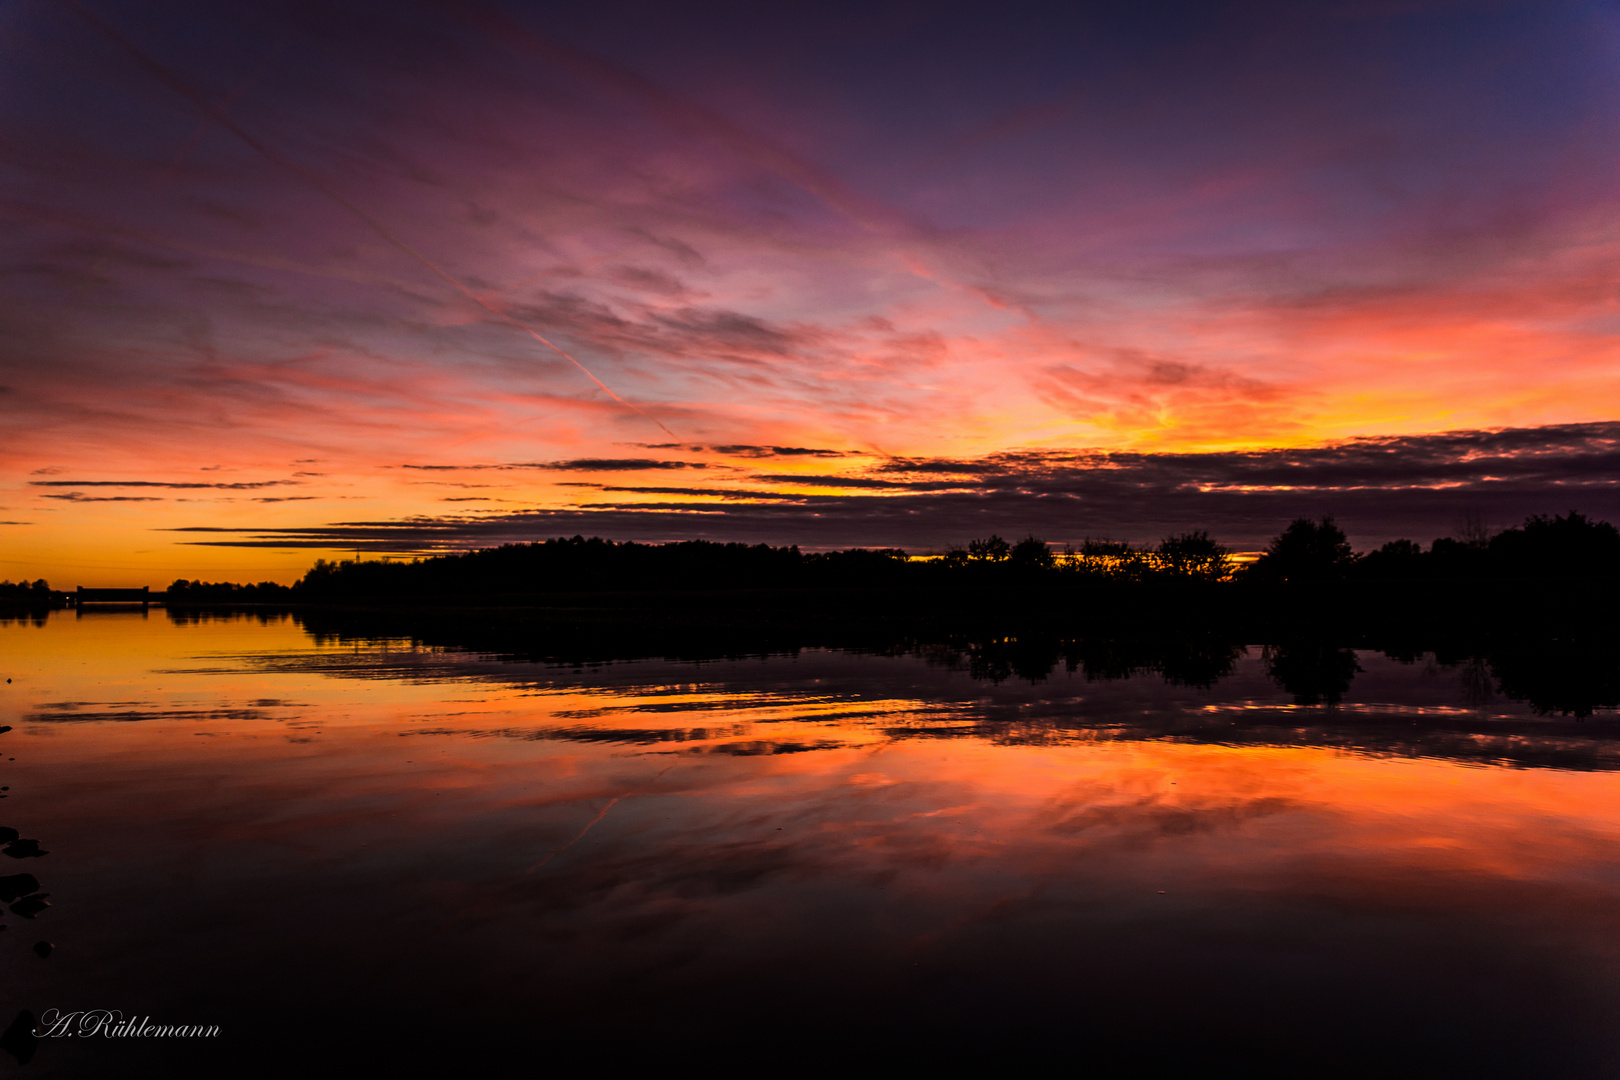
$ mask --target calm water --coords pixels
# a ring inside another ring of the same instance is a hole
[[[1339,653],[1349,683],[1331,706],[1282,688],[1276,651],[1242,649],[1211,686],[1179,685],[1153,673],[990,680],[940,658],[823,652],[705,663],[635,661],[575,669],[387,641],[320,643],[289,619],[174,623],[157,610],[0,625],[3,821],[50,852],[0,869],[35,874],[53,906],[32,920],[6,916],[1,1026],[20,1011],[111,1009],[159,1022],[219,1024],[214,1040],[44,1039],[19,1075],[302,1075],[405,1062],[504,1076],[640,1062],[723,1074],[882,1070],[973,1059],[1142,1076],[1171,1064],[1203,1074],[1616,1076],[1620,1066],[1620,727],[1610,709],[1573,720],[1506,698],[1487,667]]]

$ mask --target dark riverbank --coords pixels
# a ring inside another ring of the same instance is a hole
[[[1243,646],[1265,645],[1275,681],[1303,704],[1336,702],[1356,674],[1351,649],[1371,649],[1405,662],[1425,655],[1444,666],[1480,665],[1500,683],[1503,692],[1549,715],[1583,716],[1620,703],[1620,633],[1611,617],[1620,587],[1607,581],[1501,583],[1484,590],[1457,583],[1334,583],[1309,586],[1230,582],[1205,585],[933,590],[760,590],[569,594],[288,606],[168,605],[168,619],[190,623],[242,612],[272,619],[286,613],[321,641],[359,643],[397,640],[518,660],[581,666],[640,659],[696,661],[788,654],[811,648],[929,657],[989,680],[1041,681],[1059,670],[1080,671],[1097,680],[1153,672],[1178,685],[1208,686],[1221,678]]]

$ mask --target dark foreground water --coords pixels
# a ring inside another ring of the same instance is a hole
[[[643,660],[575,669],[383,640],[320,643],[290,619],[174,622],[156,610],[0,624],[1,819],[49,855],[1,859],[0,873],[35,875],[51,906],[30,920],[11,913],[0,936],[0,1020],[102,1009],[159,1024],[218,1025],[213,1037],[5,1037],[0,1070],[26,1076],[574,1075],[640,1068],[725,1075],[889,1074],[967,1064],[1091,1075],[1620,1076],[1620,726],[1609,708],[1578,718],[1507,696],[1488,663],[1328,650],[1329,690],[1289,689],[1286,651],[1236,648],[1201,677],[1084,663],[1035,682],[936,650],[889,657],[827,651],[701,663]]]

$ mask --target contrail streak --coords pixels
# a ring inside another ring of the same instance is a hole
[[[675,766],[668,765],[644,783],[635,788],[615,796],[604,806],[592,820],[585,825],[575,837],[559,847],[554,849],[538,862],[525,869],[523,873],[528,874],[542,868],[558,855],[575,845],[623,798],[631,797],[650,787]]]
[[[614,401],[650,421],[673,438],[673,434],[663,423],[614,392],[578,360],[524,323],[476,293],[355,203],[329,185],[317,174],[260,140],[242,127],[223,110],[197,92],[112,26],[74,0],[58,0],[61,4],[113,40],[127,51],[159,81],[203,111],[272,163],[293,174],[354,215],[384,240],[409,257],[460,294],[503,322],[524,333],[571,363]]]
[[[580,840],[598,823],[605,817],[608,812],[623,796],[612,798],[591,821],[571,840],[559,847],[554,849],[538,862],[527,868],[523,873],[531,873],[543,867],[559,854],[567,850]]]
[[[232,108],[266,72],[285,50],[289,40],[288,36],[284,34],[241,83],[215,107],[222,113]],[[207,131],[213,119],[212,114],[199,120],[192,132],[180,145],[157,180],[159,186],[168,182],[178,170],[188,153],[202,138]]]

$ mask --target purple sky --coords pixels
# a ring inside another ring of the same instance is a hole
[[[1612,467],[1619,405],[1620,11],[1603,4],[896,5],[142,4],[25,2],[0,10],[0,269],[1,575],[115,582],[133,575],[293,577],[320,550],[418,551],[569,532],[935,548],[990,531],[1153,540],[1172,528],[1206,527],[1237,547],[1255,547],[1296,513],[1337,513],[1358,543],[1446,534],[1470,510],[1502,527],[1533,511],[1619,515]]]

